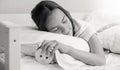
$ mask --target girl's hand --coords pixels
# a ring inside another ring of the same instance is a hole
[[[70,47],[70,46],[63,44],[55,40],[51,40],[47,41],[49,40],[44,40],[43,43],[42,43],[40,48],[42,49],[42,53],[46,53],[48,55],[54,55],[55,51],[58,50],[62,53],[67,53]]]

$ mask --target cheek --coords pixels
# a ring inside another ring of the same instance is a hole
[[[65,28],[65,32],[70,32],[71,34],[73,30],[71,25],[69,24],[67,24]]]
[[[71,22],[69,22],[68,27],[69,25],[68,30],[70,31],[70,35],[73,35],[73,27]]]
[[[67,28],[70,30],[72,30],[72,26],[70,22],[67,24]]]

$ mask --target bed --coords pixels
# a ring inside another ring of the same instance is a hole
[[[5,56],[5,66],[6,70],[41,70],[39,69],[44,70],[63,70],[63,68],[62,68],[56,64],[50,65],[43,65],[37,62],[36,61],[33,57],[25,56],[26,57],[21,57],[21,46],[20,46],[23,41],[23,40],[25,37],[23,33],[27,33],[25,31],[31,32],[33,30],[34,33],[38,32],[36,31],[35,30],[35,24],[32,23],[34,22],[30,19],[30,15],[28,14],[0,14],[0,22],[1,20],[0,25],[0,47],[5,47],[5,52],[4,50]],[[107,60],[105,65],[101,66],[92,66],[84,65],[82,66],[78,69],[76,70],[119,70],[120,68],[120,55],[118,54],[110,53],[106,53],[106,58]],[[88,13],[82,14],[84,13],[80,14],[76,13],[78,14],[73,14],[74,17],[77,18],[88,21],[89,22],[94,22],[89,20],[91,20],[90,17],[92,16],[89,16],[86,20],[86,16],[88,16]],[[27,41],[27,38],[26,39]]]

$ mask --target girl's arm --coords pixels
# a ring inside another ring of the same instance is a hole
[[[101,44],[97,36],[96,35],[95,33],[89,40],[88,43],[90,47],[90,53],[88,52],[82,51],[71,47],[71,49],[70,47],[67,53],[66,51],[66,53],[79,60],[87,64],[92,65],[104,65],[105,63],[105,57],[103,49]]]
[[[35,52],[36,52],[38,47],[39,47],[38,43],[33,43],[29,44],[21,44],[21,51],[22,55],[35,56]]]

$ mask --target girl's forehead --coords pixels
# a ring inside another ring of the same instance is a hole
[[[57,18],[58,17],[59,18],[64,16],[63,10],[62,12],[61,10],[57,8],[53,10],[52,11],[50,15],[50,17],[53,17]]]
[[[54,25],[58,25],[61,21],[63,18],[65,14],[59,9],[54,9],[50,14],[47,19],[46,21],[46,25],[49,25],[51,27]]]

